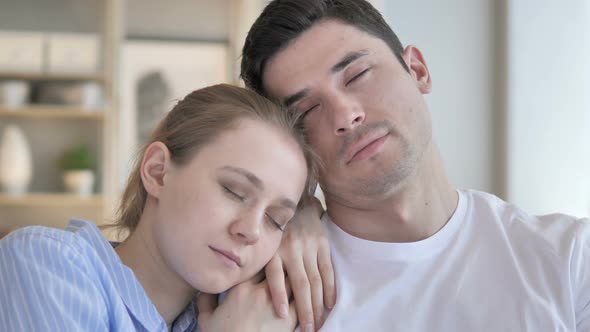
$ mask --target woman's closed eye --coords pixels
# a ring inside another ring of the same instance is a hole
[[[236,201],[243,202],[247,199],[246,198],[245,194],[242,194],[237,191],[238,190],[233,189],[233,191],[230,187],[223,185],[222,186],[223,190],[226,195],[231,199]]]
[[[276,228],[281,231],[284,231],[286,224],[285,222],[284,224],[276,220],[279,220],[272,217],[270,213],[265,213],[265,216],[269,223]]]

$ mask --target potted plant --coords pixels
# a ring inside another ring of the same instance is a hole
[[[67,192],[78,194],[85,197],[90,196],[93,190],[95,179],[94,171],[95,167],[95,160],[94,155],[88,146],[83,144],[70,147],[64,152],[59,161],[59,166],[63,172],[63,176],[64,186]]]

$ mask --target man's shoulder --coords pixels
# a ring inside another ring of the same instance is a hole
[[[506,224],[510,225],[515,222],[523,222],[529,224],[538,226],[542,230],[547,230],[549,225],[560,225],[564,227],[575,227],[583,224],[587,219],[581,218],[563,213],[555,213],[543,215],[535,215],[528,212],[523,209],[492,194],[484,192],[471,190],[466,190],[462,193],[467,197],[469,209],[472,214],[483,216],[491,215]]]
[[[587,242],[590,224],[587,218],[581,218],[562,213],[557,213],[542,215],[533,215],[515,205],[505,201],[489,193],[474,191],[464,191],[469,198],[471,211],[470,216],[476,223],[485,220],[492,221],[500,226],[506,237],[514,242],[537,246],[549,246],[558,251],[567,251],[577,239],[581,238]]]

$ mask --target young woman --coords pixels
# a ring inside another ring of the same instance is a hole
[[[302,138],[295,129],[296,120],[267,100],[247,90],[227,85],[218,85],[194,91],[178,103],[160,124],[143,150],[123,195],[117,226],[129,232],[129,236],[114,249],[93,223],[74,219],[64,231],[40,226],[28,227],[14,232],[0,241],[0,331],[40,330],[73,331],[188,331],[196,329],[195,299],[200,292],[218,294],[250,279],[262,269],[278,249],[285,228],[314,182],[314,162]],[[269,306],[262,308],[247,294],[268,294],[252,280],[237,287],[218,309],[199,318],[201,331],[261,331],[263,326],[273,331],[292,330],[295,324],[293,306],[288,319],[277,319]],[[203,308],[212,309],[209,297]]]

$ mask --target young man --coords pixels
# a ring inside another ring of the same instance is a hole
[[[423,96],[432,90],[431,77],[423,55],[415,46],[404,47],[381,16],[368,2],[361,0],[275,0],[270,3],[251,28],[243,50],[242,77],[250,88],[284,103],[291,111],[302,113],[304,126],[313,147],[324,163],[320,183],[325,195],[328,213],[324,218],[336,274],[338,299],[322,328],[326,331],[590,331],[590,222],[564,215],[532,216],[490,194],[452,188],[432,136],[431,117]]]

